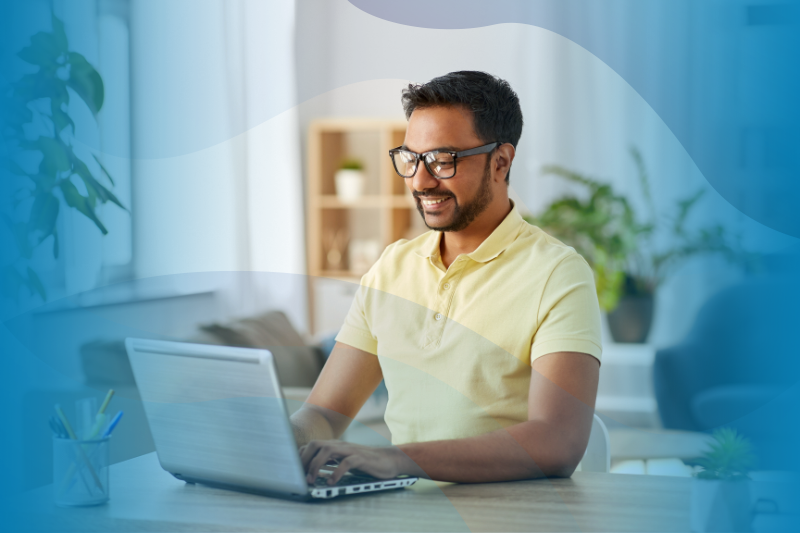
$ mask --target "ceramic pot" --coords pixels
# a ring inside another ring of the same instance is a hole
[[[335,173],[335,182],[337,197],[341,202],[349,204],[355,203],[362,196],[365,182],[364,174],[361,170],[341,169]]]
[[[750,480],[725,481],[694,478],[692,484],[690,524],[691,531],[698,533],[713,532],[751,532],[752,510],[750,495]]]
[[[614,341],[621,343],[642,343],[646,341],[652,324],[654,300],[652,295],[626,295],[621,298],[617,307],[607,315],[609,328]]]

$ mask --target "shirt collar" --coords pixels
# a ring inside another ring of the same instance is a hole
[[[485,263],[499,256],[507,247],[511,245],[518,235],[522,224],[527,224],[518,211],[512,200],[512,210],[495,230],[483,241],[479,247],[466,256],[477,262]],[[443,232],[433,231],[428,237],[421,242],[415,254],[421,257],[430,259],[437,258],[440,254],[440,240]]]

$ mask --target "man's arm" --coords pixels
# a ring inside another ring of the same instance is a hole
[[[309,397],[303,407],[290,417],[297,445],[302,446],[313,440],[323,440],[338,439],[344,432],[352,420],[381,381],[382,373],[376,356],[369,353],[341,343],[336,343]]]
[[[331,483],[335,483],[347,470],[357,469],[379,477],[393,477],[400,474],[407,474],[439,480],[467,483],[527,479],[545,476],[570,476],[582,458],[590,433],[599,375],[599,360],[587,354],[570,352],[558,352],[543,356],[534,361],[528,403],[528,421],[484,435],[470,438],[408,444],[390,448],[374,448],[332,441],[323,442],[315,441],[301,449],[301,458],[311,479],[316,477],[320,468],[331,459],[340,459],[340,465],[333,474]]]

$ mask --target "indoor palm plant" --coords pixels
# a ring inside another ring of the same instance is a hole
[[[104,86],[99,73],[80,53],[70,51],[63,23],[52,15],[52,31],[33,34],[30,44],[16,55],[37,69],[4,88],[0,94],[3,116],[2,133],[7,149],[2,155],[2,170],[12,182],[13,195],[9,205],[4,205],[3,222],[15,245],[16,253],[0,266],[0,282],[3,296],[16,299],[22,286],[46,301],[47,295],[44,285],[31,264],[35,249],[46,242],[51,242],[53,257],[59,257],[59,238],[57,224],[62,202],[89,218],[104,235],[108,231],[96,213],[97,204],[110,202],[126,209],[101,179],[113,187],[113,179],[94,153],[91,161],[84,161],[73,149],[75,125],[67,107],[73,93],[87,106],[95,118],[103,106]]]
[[[585,188],[589,194],[585,199],[572,195],[561,198],[549,205],[540,215],[525,217],[528,222],[538,226],[578,251],[589,263],[594,271],[599,302],[602,309],[609,313],[609,323],[616,341],[643,342],[649,328],[655,290],[682,260],[699,253],[721,253],[732,260],[737,257],[720,224],[693,230],[687,229],[687,219],[704,192],[700,190],[679,201],[675,210],[670,213],[658,213],[651,196],[648,177],[642,157],[637,148],[631,148],[630,152],[636,166],[639,182],[648,207],[649,217],[640,218],[625,195],[619,193],[610,185],[558,166],[544,166],[543,174],[555,175]],[[673,245],[666,249],[657,249],[654,242],[658,236],[666,233]],[[622,331],[614,331],[615,309],[617,313],[626,312],[620,321]]]

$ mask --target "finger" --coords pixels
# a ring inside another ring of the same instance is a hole
[[[328,480],[328,485],[332,485],[336,483],[350,470],[358,467],[358,465],[362,462],[360,457],[356,455],[349,455],[344,460],[340,461],[339,465]]]
[[[329,445],[323,445],[318,450],[315,456],[310,461],[307,471],[307,479],[310,484],[319,476],[319,472],[331,456],[332,452],[332,447]]]
[[[316,454],[322,443],[315,441],[310,441],[307,445],[303,446],[299,452],[302,465],[304,470],[308,470],[307,469],[310,462]]]

